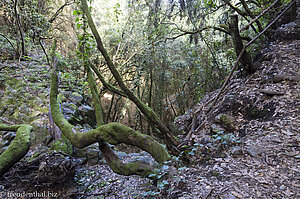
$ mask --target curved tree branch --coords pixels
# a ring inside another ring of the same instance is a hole
[[[196,34],[201,33],[206,30],[217,30],[229,35],[231,34],[229,29],[228,28],[224,26],[225,27],[223,27],[208,26],[204,27],[203,28],[192,31],[188,31],[177,28],[182,32],[184,32],[176,36],[167,38],[164,40],[174,40],[182,36],[187,35]],[[241,36],[242,39],[247,41],[251,41],[251,38],[243,36]]]
[[[135,146],[147,152],[152,155],[157,162],[161,163],[165,161],[170,159],[170,156],[163,146],[158,143],[151,137],[147,135],[142,134],[126,126],[119,123],[111,123],[102,125],[97,128],[87,132],[79,132],[77,128],[69,123],[64,117],[62,113],[60,112],[59,105],[57,101],[58,85],[58,78],[55,70],[51,77],[50,103],[53,120],[60,129],[65,136],[71,141],[72,145],[76,147],[81,148],[85,147],[97,142],[100,142],[100,149],[109,165],[116,173],[124,175],[129,175],[136,174],[141,176],[146,177],[151,173],[151,166],[141,162],[130,163],[128,164],[122,163],[110,148],[104,141],[109,143],[115,145],[122,143]]]
[[[12,47],[13,48],[16,55],[17,56],[19,56],[19,53],[12,43],[4,34],[0,33],[0,36],[4,37],[9,43]]]

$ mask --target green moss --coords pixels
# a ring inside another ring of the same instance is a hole
[[[73,153],[72,145],[70,145],[70,142],[67,142],[67,143],[62,140],[58,140],[56,141],[55,141],[52,145],[50,149],[53,150],[62,152],[69,155],[72,155]]]
[[[229,130],[235,129],[234,128],[234,119],[233,117],[226,114],[221,114],[216,117],[216,122],[220,123],[223,127]]]
[[[97,142],[101,143],[99,147],[107,162],[114,172],[124,175],[132,175],[134,174],[147,177],[146,176],[150,174],[152,168],[148,165],[142,162],[137,162],[125,164],[121,162],[111,149],[106,145],[105,141],[111,144],[118,144],[123,143],[139,147],[141,149],[149,153],[160,163],[168,160],[171,158],[166,149],[151,137],[147,135],[142,134],[126,126],[119,123],[112,123],[104,125],[100,125],[98,128],[84,133],[80,132],[64,118],[63,114],[60,112],[59,105],[57,101],[57,97],[58,87],[57,83],[58,81],[57,76],[54,72],[51,77],[50,103],[52,116],[54,121],[59,128],[62,132],[71,142],[75,147],[82,148]],[[59,149],[63,146],[62,143],[59,143],[54,146]],[[100,118],[97,124],[101,123]],[[152,117],[156,117],[154,113]],[[101,109],[98,106],[97,110]]]
[[[32,126],[28,125],[14,125],[12,126],[0,125],[0,130],[17,131],[15,139],[13,141],[10,145],[0,156],[0,176],[1,176],[17,162],[23,158],[29,150],[29,149],[31,145],[31,136]]]

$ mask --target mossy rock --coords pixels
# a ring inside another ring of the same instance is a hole
[[[69,155],[73,155],[73,148],[71,144],[71,146],[63,141],[64,140],[59,140],[55,141],[52,145],[50,149],[52,149],[50,150],[60,151]]]
[[[216,116],[215,121],[215,122],[220,124],[226,129],[230,131],[234,130],[235,128],[234,129],[234,124],[235,120],[234,117],[231,116],[226,114],[220,114]]]

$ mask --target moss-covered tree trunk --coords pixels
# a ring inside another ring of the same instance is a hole
[[[28,125],[15,125],[9,126],[2,124],[0,124],[0,131],[11,131],[16,132],[16,136],[15,138],[9,146],[0,156],[0,177],[2,177],[4,173],[8,171],[15,163],[19,161],[26,155],[30,148],[31,144],[31,136],[30,134],[33,128],[32,126]]]
[[[53,119],[62,132],[71,142],[73,146],[80,148],[88,146],[99,141],[100,146],[99,147],[107,162],[114,172],[124,175],[132,175],[134,174],[146,177],[152,172],[151,166],[141,162],[128,163],[126,164],[119,159],[105,142],[115,145],[122,143],[138,147],[152,155],[157,162],[162,163],[170,159],[170,156],[164,147],[151,137],[140,133],[126,126],[119,123],[111,123],[98,126],[97,128],[87,132],[81,132],[74,126],[68,122],[60,111],[58,101],[57,103],[58,83],[58,78],[55,70],[51,77],[50,105]],[[98,125],[104,121],[99,116],[97,120]],[[89,82],[93,81],[91,76],[89,76]],[[99,111],[99,106],[95,108]]]
[[[83,10],[87,17],[89,25],[97,43],[97,47],[102,54],[112,74],[118,83],[118,84],[121,89],[125,94],[139,109],[145,116],[151,124],[153,124],[160,131],[161,135],[170,151],[175,154],[178,154],[176,148],[179,144],[179,143],[172,134],[170,130],[159,120],[159,118],[155,112],[148,106],[144,103],[136,96],[130,90],[125,84],[122,78],[111,59],[103,45],[101,38],[97,30],[90,13],[88,7],[87,1],[85,0],[81,0],[82,6],[83,6]]]

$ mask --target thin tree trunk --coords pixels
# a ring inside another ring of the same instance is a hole
[[[233,43],[236,53],[237,57],[240,54],[244,46],[239,33],[238,24],[238,15],[236,14],[234,14],[230,16],[231,21],[230,22],[230,29]],[[241,58],[241,63],[246,73],[246,74],[250,74],[254,73],[256,69],[255,68],[253,64],[252,60],[250,56],[246,51]]]

